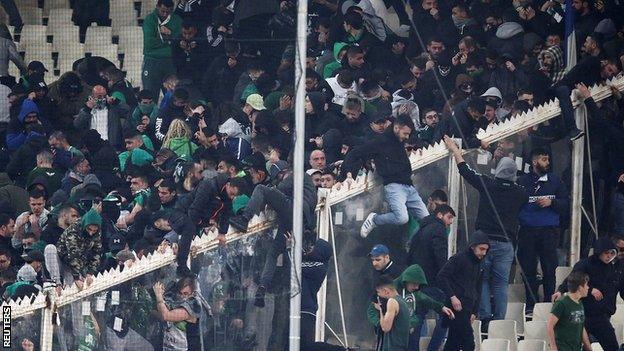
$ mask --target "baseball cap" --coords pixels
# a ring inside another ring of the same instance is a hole
[[[311,176],[316,173],[322,173],[322,171],[318,169],[310,168],[312,169],[309,169],[305,172],[310,176]]]
[[[118,252],[124,249],[126,244],[126,240],[123,235],[120,234],[115,232],[110,235],[109,240],[109,250],[112,252]]]
[[[382,244],[376,244],[371,250],[369,254],[369,257],[377,257],[390,254],[388,247]]]
[[[251,168],[257,170],[265,170],[266,172],[266,161],[263,156],[262,153],[257,152],[247,156],[244,160],[243,158],[242,164],[245,169]]]
[[[252,94],[247,97],[246,102],[248,104],[255,110],[259,110],[258,111],[266,109],[264,105],[263,97],[261,95],[257,94]]]
[[[28,70],[39,71],[48,72],[44,65],[41,61],[32,61],[27,65]]]
[[[44,262],[45,260],[43,253],[39,250],[30,250],[26,255],[22,256],[23,260],[28,263],[33,262]]]

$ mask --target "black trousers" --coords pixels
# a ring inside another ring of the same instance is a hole
[[[526,280],[525,285],[527,306],[532,307],[535,303],[539,302],[537,274],[537,265],[538,259],[541,264],[543,275],[544,301],[549,301],[556,288],[555,271],[558,263],[557,252],[557,248],[559,240],[559,228],[555,227],[521,227],[518,236],[518,245],[517,256]]]
[[[610,322],[610,316],[594,317],[589,318],[586,318],[585,323],[585,327],[588,333],[589,334],[594,337],[601,346],[604,351],[618,351],[619,347],[618,343],[613,326]]]
[[[342,347],[323,342],[315,342],[315,325],[316,321],[315,317],[303,311],[302,310],[301,317],[300,347],[302,351],[343,351],[344,349]]]
[[[455,320],[447,320],[449,330],[447,340],[443,351],[474,351],[475,347],[472,327],[470,319],[471,315],[469,311],[462,309],[462,311],[454,312],[455,316]]]
[[[244,212],[246,217],[250,218],[264,209],[266,205],[270,206],[276,213],[278,223],[278,232],[267,254],[265,263],[260,280],[260,285],[267,286],[271,281],[275,273],[277,261],[280,254],[285,254],[286,248],[286,242],[284,236],[286,232],[292,230],[292,215],[293,217],[292,199],[287,196],[277,189],[258,184],[255,188]]]

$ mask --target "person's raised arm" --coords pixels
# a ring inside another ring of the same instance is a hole
[[[463,158],[461,150],[454,140],[448,136],[444,136],[444,141],[447,147],[452,154],[455,159],[460,175],[471,185],[478,190],[482,189],[484,185],[480,175],[469,167]]]
[[[353,148],[352,150],[348,152],[343,163],[342,163],[339,181],[344,181],[348,173],[352,174],[354,179],[356,178],[358,173],[362,166],[362,165],[367,159],[372,157],[378,147],[383,147],[385,146],[377,145],[377,141],[374,139],[370,141]]]

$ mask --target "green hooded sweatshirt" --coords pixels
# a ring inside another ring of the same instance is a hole
[[[192,142],[186,137],[177,137],[169,140],[167,144],[162,146],[170,149],[176,153],[179,157],[183,158],[187,161],[191,161],[193,153],[199,148],[196,144]]]
[[[335,42],[333,49],[333,53],[335,61],[331,62],[324,66],[323,73],[323,78],[326,79],[332,77],[334,72],[342,66],[339,57],[339,55],[342,50],[347,48],[348,44],[343,42]]]
[[[432,309],[440,314],[444,304],[433,299],[419,290],[428,285],[424,272],[419,265],[415,264],[408,267],[394,282],[398,293],[406,302],[410,311],[410,327],[412,328],[420,324],[421,321],[418,315],[418,311],[425,309]],[[371,303],[367,310],[367,316],[370,323],[375,326],[380,326],[379,313]],[[409,293],[405,287],[408,282],[414,282],[419,284],[419,289]]]
[[[120,169],[122,172],[125,170],[128,157],[130,157],[131,163],[136,166],[142,166],[150,164],[153,160],[153,156],[148,152],[140,148],[137,148],[131,151],[125,151],[119,154],[118,156],[120,164]]]

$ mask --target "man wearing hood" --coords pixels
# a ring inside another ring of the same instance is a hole
[[[501,158],[497,166],[493,178],[479,174],[470,168],[464,160],[460,149],[451,138],[445,136],[444,141],[456,160],[460,175],[480,193],[475,229],[486,234],[489,239],[489,253],[484,262],[484,272],[481,303],[479,314],[481,320],[494,319],[504,319],[506,311],[508,298],[507,292],[511,267],[514,260],[514,250],[511,240],[518,227],[518,216],[522,207],[528,200],[527,192],[523,187],[515,183],[517,170],[515,161],[508,157]],[[490,302],[490,296],[493,296],[493,307]]]
[[[423,270],[417,263],[408,267],[394,282],[399,295],[404,299],[408,306],[410,313],[410,321],[409,325],[412,330],[410,334],[409,346],[408,350],[418,350],[421,326],[423,326],[425,311],[433,310],[440,314],[452,319],[454,318],[454,314],[452,310],[440,302],[427,295],[422,289],[428,287],[428,281]],[[438,350],[443,338],[439,339],[438,347],[431,347],[430,350]]]
[[[28,174],[37,164],[36,158],[38,153],[48,148],[47,139],[45,135],[45,129],[43,125],[37,124],[31,124],[27,126],[26,137],[24,141],[13,154],[9,163],[6,168],[7,174],[15,181],[17,185],[25,186]]]
[[[479,306],[483,277],[482,263],[490,247],[490,241],[487,234],[481,231],[477,230],[472,236],[467,249],[456,254],[449,259],[440,270],[436,278],[436,284],[449,298],[447,305],[452,308],[455,318],[448,323],[449,331],[444,351],[471,351],[475,349],[473,333],[471,323],[476,317]]]
[[[85,279],[89,285],[97,271],[99,266],[102,253],[102,241],[101,234],[102,218],[96,209],[92,208],[88,212],[84,214],[81,220],[67,228],[61,235],[56,246],[60,260],[70,268],[71,276],[78,287],[82,289]],[[55,273],[50,272],[53,278]],[[66,284],[72,283],[66,280]],[[55,272],[57,275],[61,272]]]
[[[617,247],[607,235],[598,239],[594,245],[594,254],[576,263],[573,268],[573,272],[578,271],[585,273],[589,276],[589,294],[581,300],[585,311],[585,327],[588,333],[595,337],[605,351],[616,351],[620,349],[610,319],[616,310],[616,298],[618,293],[624,298],[624,262],[617,259]],[[565,282],[559,286],[558,290],[552,297],[553,301],[557,300],[568,290]]]
[[[488,45],[488,49],[495,51],[500,57],[504,54],[509,55],[518,62],[523,59],[523,37],[524,29],[518,22],[503,22],[496,30],[496,37],[491,39]]]
[[[29,127],[38,124],[44,123],[46,121],[41,119],[40,111],[35,102],[30,97],[25,99],[24,99],[16,119],[12,118],[8,125],[6,139],[6,144],[9,150],[12,151],[17,150],[26,140],[30,132]]]

